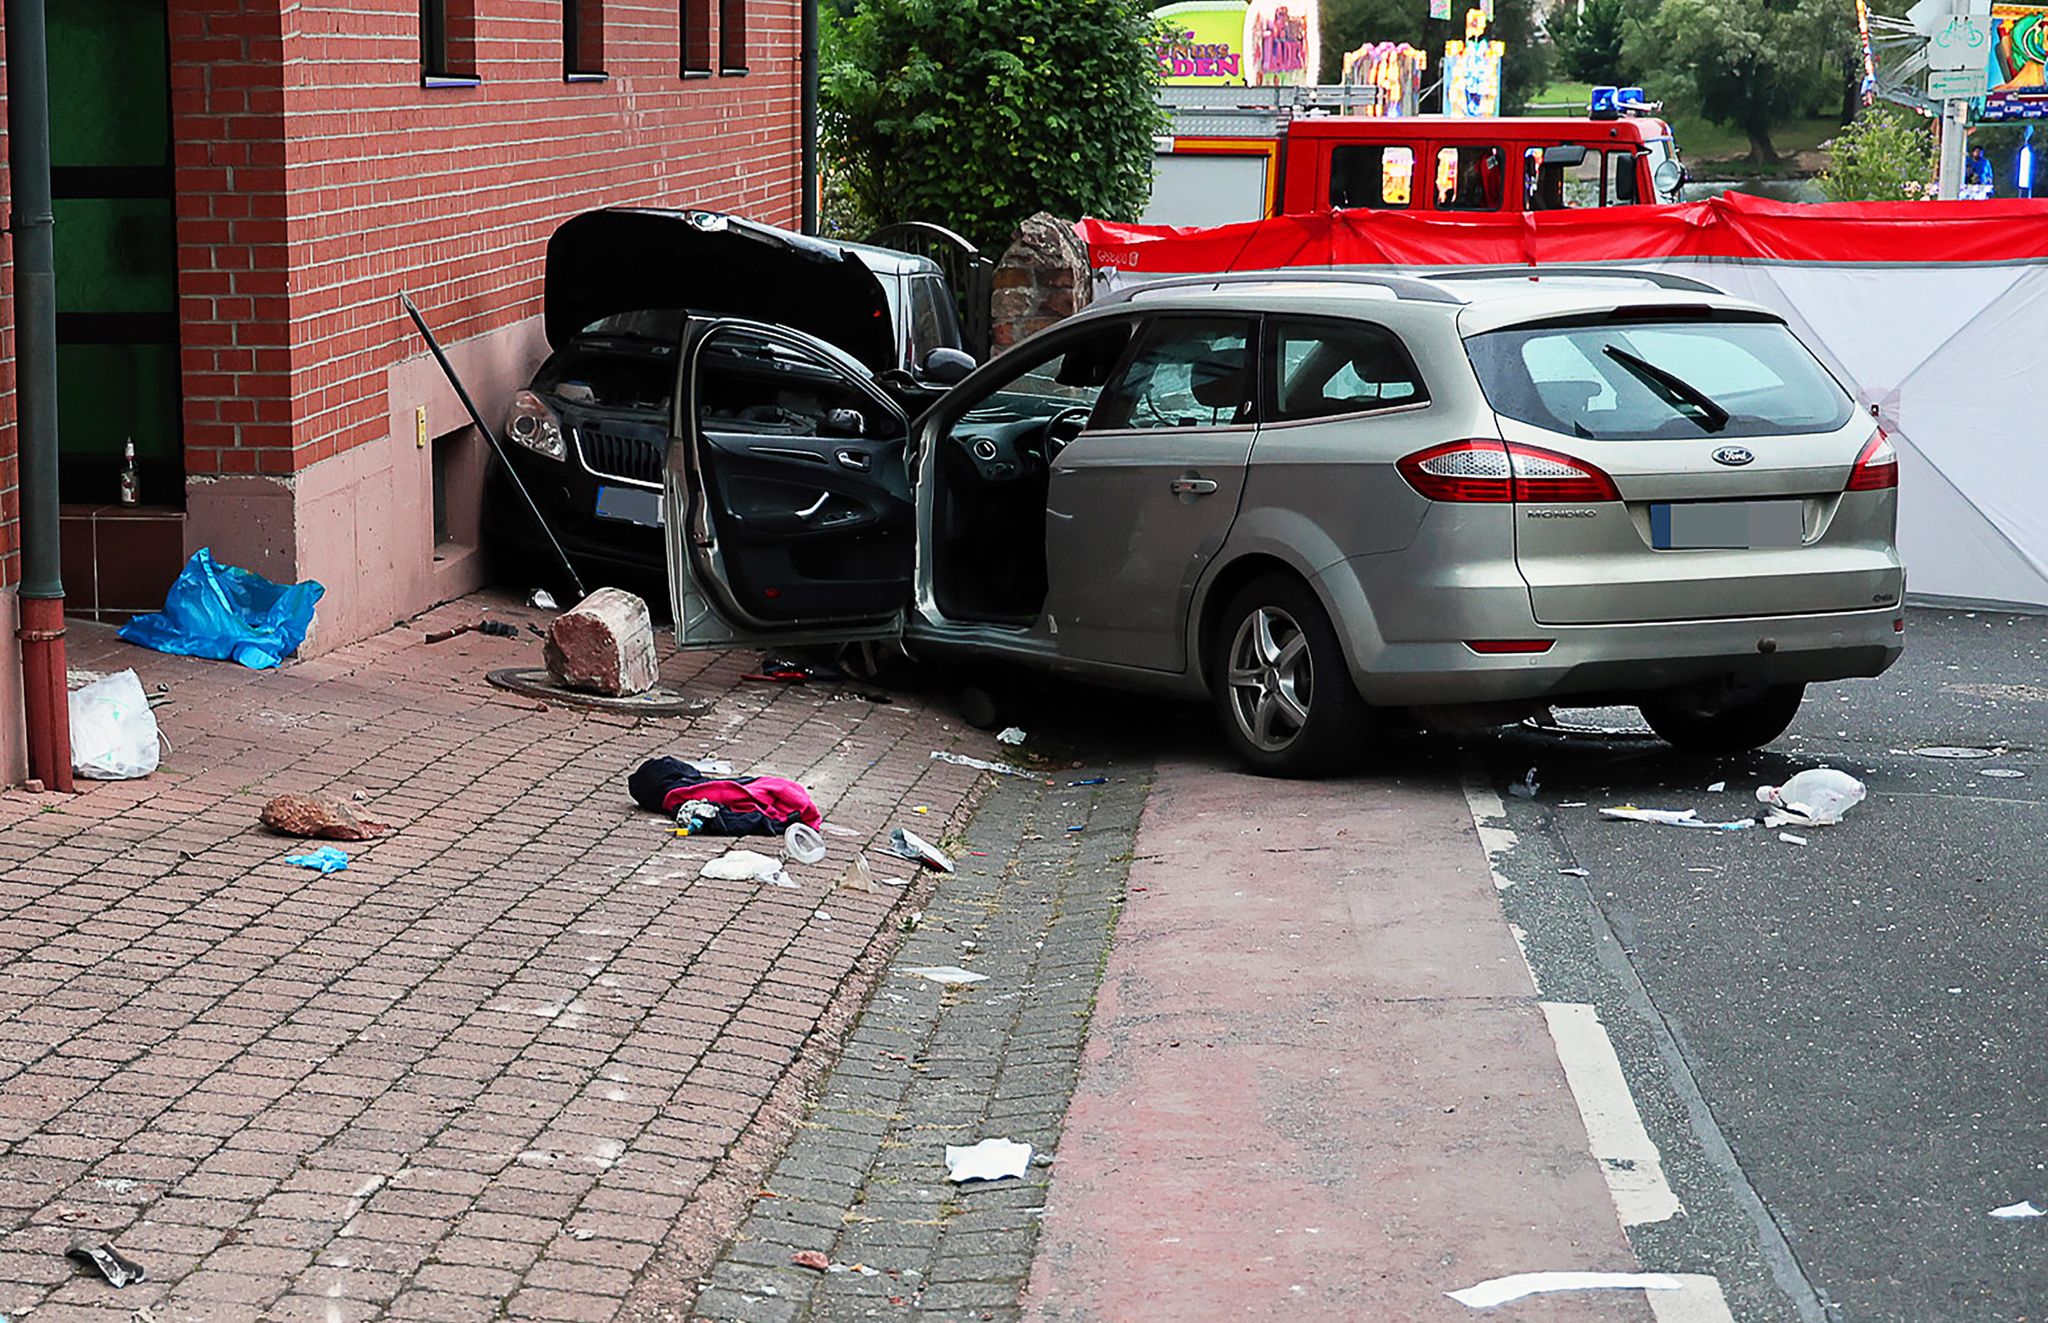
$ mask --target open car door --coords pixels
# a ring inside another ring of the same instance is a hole
[[[673,617],[681,647],[705,647],[754,642],[778,645],[893,638],[899,634],[910,595],[916,520],[906,460],[910,425],[901,408],[875,386],[867,368],[845,353],[800,332],[752,321],[692,319],[684,330],[664,473],[664,510]]]

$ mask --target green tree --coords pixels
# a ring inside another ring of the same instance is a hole
[[[1504,42],[1502,77],[1501,113],[1507,115],[1520,114],[1534,95],[1549,84],[1554,54],[1549,42],[1540,39],[1536,19],[1536,0],[1496,0],[1494,21],[1486,36]],[[1454,13],[1461,8],[1454,3]]]
[[[1826,146],[1830,153],[1830,165],[1817,179],[1828,201],[1921,200],[1934,196],[1935,146],[1926,119],[1894,107],[1881,104],[1866,108]]]
[[[1632,82],[1625,59],[1626,26],[1631,16],[1627,0],[1586,0],[1582,11],[1570,3],[1560,4],[1557,16],[1550,21],[1551,33],[1561,69],[1569,78],[1596,85],[1617,85]]]
[[[1164,127],[1156,102],[1155,29],[1146,0],[863,0],[833,37],[821,78],[821,127],[847,203],[873,224],[926,219],[954,228],[981,246],[1001,248],[1024,218],[1042,209],[1070,219],[1084,214],[1134,220],[1149,197],[1154,135]]]
[[[1750,139],[1750,162],[1766,165],[1779,159],[1770,134],[1775,127],[1838,98],[1846,24],[1832,0],[1663,0],[1652,19],[1628,38],[1629,61],[1635,66],[1679,70],[1691,86],[1688,98],[1705,118],[1738,128]]]

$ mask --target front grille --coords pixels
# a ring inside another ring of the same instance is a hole
[[[570,426],[583,466],[595,476],[615,481],[658,488],[662,485],[666,436],[656,429],[604,421],[575,422]]]

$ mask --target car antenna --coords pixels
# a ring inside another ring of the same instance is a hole
[[[475,425],[487,440],[558,558],[579,601],[588,595],[566,552],[515,468],[495,432],[484,419],[420,311],[407,293],[401,291],[401,301]]]

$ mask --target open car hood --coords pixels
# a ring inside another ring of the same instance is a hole
[[[791,327],[837,346],[877,373],[898,366],[893,325],[883,287],[859,257],[834,244],[716,212],[619,208],[586,212],[563,223],[548,241],[544,299],[545,330],[550,346],[559,349],[590,324],[610,315],[649,309],[682,309],[701,314],[738,317]]]

